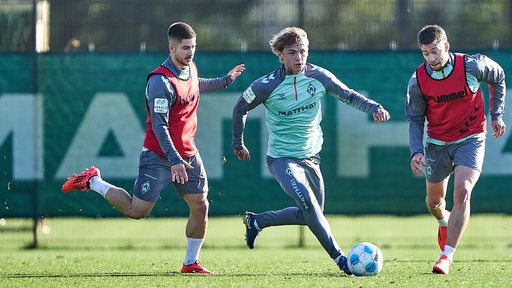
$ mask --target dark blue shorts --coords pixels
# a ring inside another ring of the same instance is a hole
[[[141,152],[139,166],[139,173],[134,185],[133,191],[133,195],[140,199],[151,202],[155,202],[159,199],[161,191],[165,189],[170,183],[172,183],[179,197],[182,197],[186,194],[202,194],[208,192],[208,185],[206,172],[201,158],[198,151],[195,156],[183,159],[195,168],[187,169],[188,181],[183,184],[176,183],[171,181],[171,166],[166,158],[150,150],[145,150]]]

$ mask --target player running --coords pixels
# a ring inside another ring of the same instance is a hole
[[[194,141],[197,124],[197,109],[201,93],[228,87],[245,69],[243,64],[235,66],[226,76],[218,78],[199,78],[196,66],[193,60],[196,48],[196,33],[187,23],[178,22],[171,25],[168,30],[168,42],[169,56],[167,60],[147,76],[146,97],[147,125],[143,148],[140,156],[139,173],[133,188],[133,197],[124,189],[113,185],[100,178],[100,171],[94,166],[79,174],[69,178],[62,187],[63,192],[78,190],[86,191],[90,189],[99,193],[111,204],[127,217],[138,219],[148,216],[157,201],[162,190],[172,182],[178,195],[187,203],[190,213],[186,227],[187,247],[185,259],[181,271],[183,273],[214,274],[198,262],[200,250],[203,244],[207,229],[209,203],[207,199],[208,185],[206,173],[198,150]]]
[[[411,161],[410,166],[415,175],[426,175],[426,204],[429,211],[439,222],[438,242],[442,252],[438,261],[433,267],[433,273],[448,274],[456,248],[468,224],[470,216],[470,200],[472,191],[480,176],[484,159],[486,135],[486,121],[480,83],[484,82],[489,84],[491,125],[493,136],[497,138],[505,134],[506,126],[502,119],[504,109],[506,88],[504,70],[495,62],[482,54],[468,55],[449,52],[450,45],[445,32],[439,25],[429,25],[422,28],[417,37],[418,44],[425,60],[416,70],[409,81],[406,102],[406,117],[409,122],[409,134]],[[445,198],[451,173],[454,173],[453,207],[451,213],[446,208]],[[428,121],[425,150],[423,148],[424,122]]]
[[[269,43],[273,52],[279,59],[282,65],[274,71],[254,81],[243,93],[234,106],[233,112],[232,143],[235,155],[241,160],[250,160],[250,154],[243,141],[244,130],[247,112],[262,104],[267,108],[266,120],[269,136],[267,155],[268,169],[282,187],[285,193],[295,201],[296,206],[276,211],[268,211],[260,213],[245,212],[243,220],[246,226],[246,242],[249,248],[254,249],[255,240],[261,230],[268,227],[283,225],[307,225],[330,256],[343,272],[351,274],[347,266],[347,259],[332,234],[329,223],[323,213],[324,207],[324,183],[320,167],[320,153],[323,141],[322,131],[320,125],[322,119],[321,98],[325,95],[330,95],[347,104],[363,112],[372,113],[375,122],[383,122],[389,120],[390,114],[378,103],[349,88],[327,70],[307,62],[309,41],[306,32],[301,28],[288,27],[277,33]]]

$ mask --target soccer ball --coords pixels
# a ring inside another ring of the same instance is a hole
[[[383,255],[379,248],[375,245],[371,243],[366,242],[362,242],[357,244],[353,246],[349,252],[347,262],[349,268],[353,275],[358,276],[374,276],[378,274],[382,269],[384,260]]]

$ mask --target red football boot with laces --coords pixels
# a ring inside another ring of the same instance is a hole
[[[196,261],[195,263],[188,265],[183,265],[181,271],[181,273],[188,273],[201,274],[210,275],[215,274],[204,267],[203,267],[199,261]]]
[[[71,191],[74,190],[80,190],[84,192],[88,190],[90,186],[89,185],[89,181],[92,177],[96,176],[100,176],[100,171],[96,167],[92,166],[90,168],[78,174],[74,175],[67,179],[67,181],[63,184],[62,189],[61,187],[62,192],[66,193]]]

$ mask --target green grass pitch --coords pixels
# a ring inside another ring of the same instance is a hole
[[[206,267],[215,272],[214,276],[183,275],[179,272],[185,251],[184,228],[185,218],[165,218],[134,220],[119,218],[107,219],[69,218],[49,219],[47,227],[38,232],[39,249],[23,249],[32,237],[27,228],[27,220],[7,219],[0,227],[0,287],[264,287],[497,287],[507,287],[512,285],[512,216],[502,215],[474,215],[455,256],[455,260],[449,275],[435,275],[430,272],[440,252],[436,242],[436,222],[429,216],[396,217],[392,216],[348,216],[328,215],[332,230],[337,240],[347,254],[352,245],[364,241],[373,242],[381,248],[385,258],[383,271],[376,277],[356,277],[343,274],[316,241],[309,230],[292,226],[266,228],[257,239],[256,247],[253,251],[245,247],[243,238],[244,228],[240,217],[211,217],[208,234],[200,259]]]

